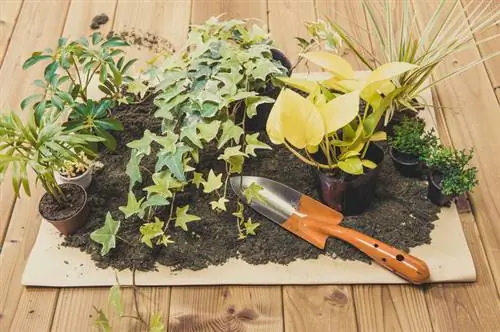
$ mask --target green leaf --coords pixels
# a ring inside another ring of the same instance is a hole
[[[245,139],[247,144],[245,149],[245,153],[252,156],[256,157],[255,150],[256,149],[264,149],[269,150],[273,149],[270,146],[263,142],[259,141],[258,137],[259,137],[260,133],[257,133],[253,134],[246,134],[246,135]]]
[[[247,221],[243,223],[247,235],[256,235],[255,231],[260,225],[260,223],[253,223],[251,219],[249,217]]]
[[[228,162],[230,166],[230,173],[236,173],[240,174],[243,170],[244,158],[243,156],[234,156],[228,159],[230,160],[226,161]]]
[[[212,210],[216,210],[227,211],[225,204],[230,201],[225,198],[226,197],[221,197],[216,201],[211,201],[210,204]]]
[[[127,92],[130,93],[141,96],[144,96],[148,89],[148,86],[138,79],[135,80],[127,84]]]
[[[102,48],[117,47],[129,46],[128,45],[128,43],[116,37],[112,37],[114,38],[109,39],[101,45]]]
[[[243,194],[245,197],[248,204],[250,204],[254,199],[261,202],[267,202],[267,201],[264,196],[263,197],[260,193],[264,188],[256,183],[252,182],[249,186],[244,189]]]
[[[173,153],[162,151],[157,155],[157,161],[155,167],[155,171],[158,172],[166,165],[170,171],[178,180],[182,182],[186,182],[186,177],[185,177],[183,161],[183,157],[185,153],[191,151],[191,148],[183,145],[178,145],[176,149],[175,153]]]
[[[151,151],[151,144],[153,140],[154,134],[153,134],[147,129],[146,129],[142,138],[137,140],[132,141],[127,144],[127,147],[134,149],[136,149],[138,154],[150,155]]]
[[[131,150],[131,157],[126,167],[126,174],[129,176],[130,180],[129,186],[129,190],[131,190],[137,182],[142,182],[142,177],[139,165],[143,157],[143,155],[137,155],[139,154],[135,150]]]
[[[163,172],[153,174],[152,178],[154,185],[144,188],[149,194],[154,194],[152,193],[158,194],[164,198],[168,198],[172,197],[171,189],[176,189],[181,188],[183,184],[174,179],[169,171],[161,171]]]
[[[281,74],[281,72],[277,67],[271,60],[263,58],[262,58],[256,62],[255,67],[254,67],[252,72],[252,76],[257,79],[261,79],[262,81],[266,81],[267,76],[274,73],[277,74]]]
[[[101,40],[102,42],[102,34],[100,32],[96,32],[92,34],[92,44],[94,45],[98,44]]]
[[[23,99],[20,105],[21,109],[26,109],[26,107],[37,101],[41,100],[43,96],[42,94],[37,94],[29,96],[27,98]]]
[[[203,181],[202,183],[204,187],[204,193],[210,193],[220,188],[223,184],[221,180],[222,176],[222,173],[216,176],[213,170],[210,170],[208,176],[207,181]]]
[[[160,195],[156,194],[153,194],[148,197],[146,201],[142,204],[142,208],[145,209],[153,206],[155,207],[168,205],[169,203],[169,201]]]
[[[90,238],[94,241],[102,245],[101,252],[102,256],[106,255],[111,249],[116,247],[116,235],[120,227],[120,220],[114,220],[109,212],[108,212],[106,216],[105,222],[102,227],[97,229],[90,234]]]
[[[94,322],[94,324],[100,332],[112,332],[112,328],[110,324],[108,319],[105,314],[101,309],[97,309],[94,305],[94,310],[96,311],[98,315]]]
[[[120,316],[123,315],[124,309],[123,311],[123,306],[121,298],[120,285],[115,285],[110,288],[109,297],[109,303],[113,306]]]
[[[24,62],[22,67],[24,71],[25,70],[28,68],[32,66],[40,61],[47,59],[51,59],[53,57],[50,55],[33,55]]]
[[[224,153],[218,157],[218,160],[222,160],[221,159],[227,162],[229,162],[230,158],[233,157],[239,157],[237,156],[247,157],[247,154],[243,153],[241,150],[241,145],[236,145],[238,146],[229,147],[225,148]]]
[[[182,127],[182,128],[180,132],[180,137],[181,141],[184,137],[186,137],[196,146],[201,149],[203,146],[199,138],[198,139],[197,127],[197,123],[193,122],[187,126]]]
[[[133,192],[129,190],[127,204],[126,206],[120,206],[118,210],[122,211],[127,219],[136,214],[140,217],[138,218],[143,218],[145,212],[141,205],[145,198],[141,198],[138,202]]]
[[[244,132],[244,130],[240,127],[234,124],[234,122],[230,120],[228,120],[222,124],[222,134],[218,141],[218,149],[221,149],[226,143],[232,139],[236,143],[238,143],[241,136]]]
[[[140,229],[139,229],[142,236],[140,241],[148,246],[148,247],[153,248],[152,239],[162,236],[164,233],[163,229],[164,223],[164,222],[159,219],[160,218],[155,217],[155,222],[151,223],[146,223],[142,225],[141,225]]]
[[[189,222],[200,220],[201,220],[201,218],[195,215],[186,214],[189,208],[189,205],[187,205],[183,207],[177,207],[176,210],[176,218],[175,227],[179,227],[185,231],[188,231],[187,224]]]
[[[347,159],[339,161],[338,163],[338,167],[343,171],[349,174],[358,175],[363,174],[363,166],[361,161],[359,157],[351,157]]]
[[[220,125],[221,121],[215,120],[217,121],[205,122],[199,122],[197,126],[197,127],[199,131],[199,135],[198,133],[199,138],[204,140],[207,142],[209,142],[215,138],[219,130]]]
[[[367,159],[362,159],[364,160],[361,160],[363,166],[370,169],[373,169],[377,167],[377,164],[372,161]]]
[[[153,313],[150,319],[149,326],[149,332],[165,332],[165,327],[161,320],[161,315],[158,313]]]
[[[246,110],[246,115],[250,118],[254,117],[257,113],[257,107],[262,104],[268,103],[272,103],[275,101],[273,98],[262,96],[253,96],[245,99]]]
[[[243,216],[244,208],[244,207],[242,203],[241,202],[237,202],[237,208],[236,212],[232,213],[232,215],[236,217],[239,224],[242,224],[244,220],[244,214]]]
[[[121,122],[119,120],[110,118],[106,119],[94,120],[95,125],[97,125],[101,128],[105,130],[123,131],[123,126]]]
[[[194,172],[193,175],[193,179],[191,181],[196,187],[198,189],[200,185],[204,182],[203,175],[202,173]]]

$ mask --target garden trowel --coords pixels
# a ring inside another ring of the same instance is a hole
[[[230,179],[231,185],[236,194],[246,203],[258,212],[292,233],[321,249],[324,249],[327,238],[331,236],[345,241],[359,249],[379,264],[412,283],[417,284],[425,282],[429,277],[429,271],[425,262],[415,257],[373,238],[352,229],[343,227],[339,225],[342,220],[343,215],[314,199],[278,182],[263,177],[245,176],[235,176]],[[245,195],[245,189],[251,187],[253,183],[259,186],[258,194],[250,195]]]

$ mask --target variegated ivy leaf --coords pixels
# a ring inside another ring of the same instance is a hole
[[[148,89],[148,88],[141,80],[137,79],[127,84],[127,92],[132,94],[137,95],[141,98],[144,96]]]
[[[195,170],[195,168],[190,165],[189,164],[190,160],[191,162],[191,158],[187,158],[183,160],[184,168],[184,173],[186,173],[191,172]]]
[[[218,160],[222,160],[221,159],[227,162],[229,162],[230,158],[233,157],[239,157],[237,156],[247,157],[247,155],[241,151],[241,145],[236,145],[238,146],[229,147],[225,148],[224,153],[218,157]]]
[[[250,204],[254,199],[261,202],[266,202],[266,200],[264,196],[262,196],[260,192],[264,189],[263,187],[254,182],[252,182],[249,186],[244,189],[243,194],[245,197],[248,204]]]
[[[246,134],[246,135],[245,139],[247,144],[245,148],[245,153],[252,156],[256,157],[255,150],[256,149],[265,149],[269,150],[273,149],[270,146],[263,142],[259,141],[258,137],[260,133],[256,133],[254,134]]]
[[[193,121],[189,125],[185,126],[182,127],[180,133],[180,138],[181,140],[186,137],[192,143],[196,146],[201,149],[203,146],[200,140],[199,136],[197,132],[197,123]]]
[[[237,222],[240,224],[242,224],[244,221],[244,217],[243,213],[244,211],[244,207],[242,203],[241,202],[237,202],[237,210],[231,214],[237,218]]]
[[[150,319],[149,326],[149,332],[165,332],[165,327],[161,320],[161,314],[159,313],[153,313]]]
[[[146,201],[142,204],[142,208],[145,209],[153,206],[155,207],[168,205],[169,203],[169,201],[160,195],[158,194],[151,194],[153,195],[149,195]]]
[[[130,179],[129,186],[129,190],[131,190],[137,182],[142,182],[142,177],[139,165],[144,155],[138,155],[136,151],[137,150],[131,150],[131,157],[126,167],[126,173],[129,177]]]
[[[156,172],[160,171],[165,166],[167,166],[169,170],[178,180],[182,182],[186,182],[186,179],[184,171],[183,157],[185,153],[192,150],[190,147],[186,146],[181,143],[177,143],[175,153],[171,153],[167,151],[161,150],[157,155],[157,161],[155,167]]]
[[[112,331],[112,327],[109,322],[109,321],[104,312],[102,309],[97,309],[94,305],[94,309],[97,313],[97,317],[94,322],[95,327],[100,331],[103,332],[110,332]]]
[[[114,220],[109,212],[108,212],[106,216],[105,222],[103,226],[97,229],[90,234],[90,238],[94,241],[102,245],[101,252],[101,256],[106,255],[111,249],[116,247],[116,235],[120,227],[120,220]]]
[[[198,137],[203,140],[207,142],[209,142],[213,140],[216,136],[219,130],[220,124],[221,122],[217,120],[209,122],[199,122],[197,125],[198,131],[199,129]]]
[[[255,65],[251,73],[254,78],[259,79],[263,81],[265,81],[267,77],[271,74],[282,74],[282,73],[277,67],[270,59],[262,58],[258,58],[258,59],[255,63]]]
[[[227,72],[222,72],[217,74],[217,75],[213,78],[222,82],[222,87],[220,87],[219,92],[222,96],[228,95],[232,95],[236,94],[237,90],[237,86],[243,77],[237,70],[233,70],[235,71]]]
[[[234,156],[228,159],[230,160],[226,161],[228,162],[230,166],[230,173],[236,173],[240,174],[243,170],[244,158],[243,156]]]
[[[258,93],[254,92],[250,92],[245,90],[246,89],[242,89],[236,93],[236,95],[230,97],[228,101],[232,102],[245,99],[245,100],[249,98],[256,97]]]
[[[119,207],[119,210],[123,212],[125,216],[125,219],[137,214],[141,219],[143,217],[145,212],[143,207],[141,207],[141,205],[145,198],[141,198],[138,202],[132,191],[129,191],[128,195],[127,204],[128,205]]]
[[[123,315],[124,309],[123,311],[123,306],[121,298],[120,285],[113,285],[110,289],[108,297],[109,301],[109,303],[113,306],[120,316]]]
[[[204,189],[204,193],[210,193],[220,188],[223,184],[221,180],[222,176],[222,173],[218,175],[215,175],[214,171],[210,169],[207,180],[202,182]]]
[[[224,104],[223,99],[218,95],[214,93],[210,92],[206,90],[201,90],[203,91],[199,92],[196,99],[201,108],[200,113],[202,117],[209,118],[214,116]]]
[[[226,206],[225,204],[230,201],[225,198],[226,197],[221,197],[216,201],[211,201],[210,203],[212,210],[214,210],[227,211]]]
[[[183,95],[179,95],[175,97],[169,101],[165,103],[161,103],[160,105],[156,104],[160,108],[155,112],[154,116],[158,118],[162,118],[166,119],[171,120],[173,119],[173,115],[172,113],[173,109],[181,104],[186,101],[189,97],[188,95],[184,94]]]
[[[245,229],[246,235],[256,235],[255,231],[260,225],[260,223],[256,223],[252,222],[251,218],[247,218],[249,219],[247,221],[243,223]]]
[[[156,135],[152,134],[148,129],[146,129],[142,138],[137,140],[132,141],[127,144],[127,147],[131,148],[136,150],[138,155],[149,155],[151,151],[151,144],[153,141]]]
[[[141,234],[141,238],[140,241],[148,246],[148,247],[153,248],[152,238],[153,239],[159,237],[161,237],[164,233],[163,229],[164,223],[164,222],[159,219],[159,218],[155,217],[155,222],[148,223],[142,224],[139,230]]]
[[[187,224],[189,222],[201,220],[201,218],[195,215],[188,214],[187,212],[189,208],[189,205],[187,205],[183,207],[177,207],[176,210],[176,218],[175,227],[179,227],[185,231],[189,230],[188,229]]]
[[[164,198],[168,198],[172,197],[172,189],[180,189],[183,185],[182,183],[173,178],[172,174],[168,171],[163,171],[158,173],[153,174],[152,178],[154,185],[144,188],[150,195],[157,194]]]
[[[200,185],[204,182],[203,175],[202,173],[194,172],[193,175],[193,177],[191,181],[196,187],[198,189]]]
[[[218,149],[221,149],[226,143],[232,139],[236,143],[240,142],[239,141],[241,136],[244,132],[243,128],[240,127],[234,124],[234,122],[228,119],[227,121],[223,123],[222,128],[222,134],[218,141]]]
[[[245,99],[246,113],[249,119],[257,115],[257,107],[262,104],[269,103],[273,103],[275,100],[272,98],[264,96],[253,96]]]
[[[161,136],[155,136],[154,139],[156,142],[162,146],[162,150],[166,152],[174,153],[176,149],[176,144],[179,137],[180,136],[176,134],[169,130],[168,130]]]

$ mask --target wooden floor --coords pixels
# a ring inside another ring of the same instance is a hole
[[[480,186],[471,196],[474,213],[462,214],[461,219],[478,273],[477,283],[468,284],[439,284],[422,287],[404,286],[359,285],[239,287],[154,287],[141,289],[140,303],[144,316],[158,311],[169,331],[457,331],[500,331],[500,129],[500,56],[438,86],[436,102],[448,108],[437,111],[440,132],[446,142],[457,147],[475,147],[477,154],[475,162],[479,169]],[[89,33],[89,23],[94,15],[105,12],[111,18],[105,29],[121,30],[127,25],[167,37],[177,48],[184,42],[189,23],[199,23],[211,16],[226,12],[228,17],[255,17],[267,24],[278,44],[293,60],[296,56],[295,36],[305,34],[302,22],[328,16],[348,26],[351,33],[358,34],[367,27],[364,13],[358,1],[336,0],[108,0],[0,0],[0,103],[2,112],[17,108],[21,99],[32,91],[31,81],[40,76],[41,66],[25,72],[21,69],[22,62],[34,51],[53,46],[60,35],[76,37]],[[45,331],[93,331],[94,305],[110,312],[106,288],[59,289],[55,288],[25,288],[20,283],[24,265],[36,236],[40,221],[36,207],[42,191],[36,189],[32,198],[15,200],[8,178],[0,188],[0,242],[2,249],[0,256],[0,332]],[[472,48],[453,58],[437,69],[438,76],[455,67],[499,50],[499,43],[490,42],[478,48]],[[436,4],[434,0],[415,1],[419,25],[428,20]],[[111,322],[115,331],[140,331],[141,327],[133,320],[112,316]],[[131,311],[133,304],[132,291],[125,290],[125,311]],[[498,34],[500,30],[498,26],[482,36]],[[372,47],[370,38],[365,36],[366,46]]]

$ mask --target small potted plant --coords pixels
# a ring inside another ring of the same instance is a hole
[[[302,56],[326,70],[332,77],[326,80],[317,81],[306,78],[280,78],[285,84],[301,91],[306,97],[289,89],[282,90],[272,109],[267,122],[266,130],[272,142],[276,144],[283,144],[299,159],[315,168],[321,196],[324,202],[331,207],[348,215],[361,213],[368,207],[374,195],[376,179],[385,153],[373,142],[386,139],[385,132],[374,132],[377,125],[391,101],[389,97],[383,98],[379,93],[380,89],[387,90],[391,88],[389,80],[395,76],[403,73],[413,66],[403,63],[387,64],[363,77],[357,77],[351,66],[339,56],[325,52],[308,52]],[[365,100],[364,108],[360,111],[360,98]]]
[[[428,198],[435,204],[441,206],[449,206],[452,200],[456,197],[464,193],[471,191],[478,183],[477,176],[477,168],[468,165],[473,156],[473,150],[455,150],[451,148],[440,145],[430,150],[427,156],[425,157],[425,161],[430,170],[428,177],[429,182],[428,191]]]
[[[77,155],[77,160],[64,160],[64,167],[55,172],[54,176],[58,184],[69,183],[73,183],[77,184],[81,186],[85,189],[87,189],[91,183],[92,179],[93,163],[82,150]]]
[[[1,115],[0,120],[0,179],[10,169],[12,173],[12,182],[15,192],[19,196],[21,186],[28,196],[31,194],[29,181],[28,167],[36,174],[36,180],[40,182],[46,191],[39,203],[39,211],[42,216],[56,227],[61,233],[66,235],[74,232],[86,222],[87,212],[87,195],[85,189],[79,185],[71,183],[58,185],[54,176],[54,172],[64,167],[67,162],[76,162],[79,158],[77,154],[71,151],[80,150],[88,152],[86,146],[89,142],[101,141],[101,138],[89,135],[78,134],[73,131],[67,130],[51,118],[40,117],[37,124],[33,111],[28,121],[25,125],[15,113]]]
[[[421,160],[431,148],[437,144],[437,138],[434,133],[433,129],[429,131],[425,131],[425,123],[421,118],[415,117],[404,117],[401,123],[394,127],[394,136],[389,138],[390,147],[388,152],[391,157],[396,168],[402,175],[410,177],[417,177],[421,175]]]

